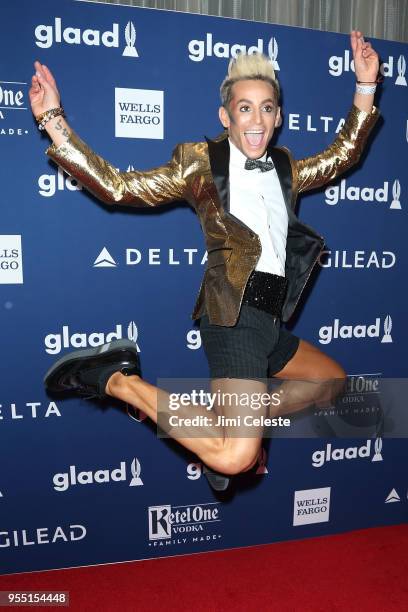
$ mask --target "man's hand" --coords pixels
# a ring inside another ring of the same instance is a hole
[[[378,55],[369,42],[365,42],[363,35],[360,31],[352,30],[350,38],[355,68],[355,72],[357,80],[367,82],[373,82],[377,79],[379,68],[379,59]]]
[[[36,73],[32,78],[32,84],[29,93],[30,102],[32,111],[35,117],[37,117],[44,112],[60,106],[60,95],[54,77],[49,69],[38,61],[34,63]],[[71,130],[66,120],[61,116],[57,116],[46,122],[45,129],[55,145],[58,146],[65,142],[70,136]]]
[[[36,72],[32,77],[32,84],[29,93],[29,97],[32,111],[35,117],[50,109],[60,106],[60,96],[54,77],[49,69],[38,61],[33,64]]]

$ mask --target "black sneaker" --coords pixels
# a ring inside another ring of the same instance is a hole
[[[135,344],[128,340],[116,340],[101,346],[91,349],[74,351],[61,358],[49,369],[44,378],[45,387],[50,393],[70,391],[77,395],[90,397],[103,398],[107,397],[105,390],[107,382],[112,374],[116,372],[121,372],[126,375],[141,375],[140,359]]]

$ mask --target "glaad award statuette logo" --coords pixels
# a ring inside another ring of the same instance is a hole
[[[261,475],[268,474],[268,470],[266,465],[267,461],[267,454],[264,448],[262,448],[259,455],[258,460],[258,467],[256,471],[256,475]]]
[[[400,55],[397,65],[398,69],[398,76],[395,83],[397,85],[407,86],[407,82],[405,77],[406,67],[406,61],[404,56]]]
[[[372,459],[372,462],[384,461],[381,453],[382,447],[382,439],[380,438],[376,438],[374,447],[375,453]]]
[[[140,463],[137,458],[134,458],[131,464],[131,469],[132,479],[129,485],[130,486],[140,486],[144,484],[141,478],[140,479],[141,469]]]
[[[392,203],[391,201],[390,209],[394,209],[401,210],[400,195],[401,197],[401,189],[400,182],[396,179],[393,184],[392,192],[393,198]]]
[[[391,331],[392,329],[392,320],[389,314],[387,316],[384,321],[384,335],[381,341],[381,343],[392,343]]]
[[[140,349],[137,343],[138,333],[138,329],[134,321],[131,321],[128,326],[127,331],[128,339],[133,342],[135,343],[138,352],[140,352]]]
[[[132,21],[129,21],[125,28],[125,34],[126,46],[121,56],[130,57],[139,57],[139,56],[135,47],[136,37],[136,30]]]
[[[270,58],[273,65],[274,70],[275,70],[279,71],[280,69],[277,59],[278,53],[278,44],[275,38],[273,37],[272,37],[269,42],[268,47],[268,53]]]

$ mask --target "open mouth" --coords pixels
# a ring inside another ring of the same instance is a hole
[[[255,147],[257,147],[261,145],[263,139],[264,133],[263,131],[257,130],[252,130],[248,131],[245,131],[244,134],[246,139],[250,146]]]

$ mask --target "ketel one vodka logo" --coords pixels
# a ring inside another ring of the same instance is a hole
[[[0,81],[0,110],[13,110],[17,109],[22,110],[27,110],[24,99],[24,93],[20,86],[21,85],[27,85],[27,83],[23,82]]]
[[[375,323],[368,325],[364,324],[350,325],[341,324],[340,319],[335,319],[332,325],[322,326],[319,331],[319,342],[322,344],[329,344],[335,339],[356,339],[377,338],[381,337],[381,343],[391,343],[393,342],[391,334],[392,328],[392,320],[390,315],[387,315],[384,320],[383,325],[383,331],[381,334],[381,320],[379,317],[375,319]]]
[[[51,333],[45,336],[44,342],[46,352],[52,355],[59,354],[63,348],[77,348],[96,347],[101,346],[112,341],[124,338],[123,328],[121,324],[117,324],[115,330],[107,333],[101,332],[93,332],[89,333],[77,332],[72,333],[68,325],[63,325],[61,333]],[[127,338],[136,344],[136,349],[140,352],[137,342],[138,336],[138,329],[135,322],[131,321],[127,327]]]
[[[0,81],[0,136],[20,136],[27,135],[31,126],[29,116],[25,112],[21,113],[8,113],[13,110],[26,111],[27,109],[25,98],[25,94],[27,83],[19,81]]]
[[[333,450],[331,442],[327,444],[325,449],[315,451],[312,455],[312,464],[314,468],[319,468],[331,461],[338,461],[372,457],[371,456],[373,445],[374,447],[374,452],[371,461],[374,462],[384,461],[381,453],[382,449],[382,438],[377,438],[372,446],[372,439],[368,439],[361,447],[335,448]]]
[[[119,23],[113,23],[111,30],[102,31],[98,29],[88,28],[83,30],[78,27],[67,26],[63,24],[61,17],[55,17],[54,24],[50,25],[40,24],[35,29],[35,44],[39,47],[45,49],[51,48],[55,44],[83,45],[92,46],[103,46],[107,48],[120,48],[119,35]],[[124,29],[124,38],[125,46],[122,55],[128,57],[138,57],[138,53],[135,46],[136,38],[136,30],[132,21],[129,21]]]
[[[209,503],[204,504],[181,506],[162,505],[148,507],[149,541],[169,539],[180,534],[188,534],[198,536],[202,535],[212,524],[220,522],[219,503]]]
[[[61,492],[67,491],[70,487],[78,485],[97,484],[102,484],[128,481],[126,461],[121,461],[119,467],[111,470],[107,469],[99,469],[95,471],[88,470],[78,471],[76,465],[71,465],[68,472],[60,473],[56,473],[53,477],[53,487],[56,491]],[[141,473],[141,468],[140,463],[137,458],[134,458],[130,466],[131,478],[128,486],[140,486],[144,484],[140,477]]]

